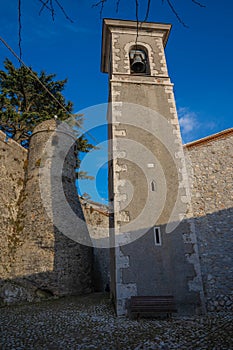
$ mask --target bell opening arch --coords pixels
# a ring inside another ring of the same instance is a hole
[[[129,52],[130,73],[132,74],[149,75],[150,75],[150,68],[147,48],[142,45],[137,45],[137,44],[130,47]]]

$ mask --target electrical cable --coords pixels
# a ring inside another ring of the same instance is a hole
[[[13,55],[29,72],[33,78],[37,80],[39,83],[45,90],[57,103],[68,115],[72,116],[76,115],[71,113],[66,109],[66,108],[51,92],[42,82],[36,74],[32,71],[30,67],[27,66],[24,62],[16,53],[6,41],[0,36],[0,40]],[[78,126],[89,136],[91,137],[94,142],[98,144],[99,143],[98,141],[90,132],[86,131],[84,127],[77,121]]]

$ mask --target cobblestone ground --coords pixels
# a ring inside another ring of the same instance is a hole
[[[66,298],[34,304],[7,307],[0,309],[0,326],[1,338],[0,349],[6,350],[37,349],[100,349],[106,350],[121,349],[125,350],[130,349],[137,350],[162,349],[166,350],[175,349],[186,349],[232,350],[233,346],[232,336],[233,332],[233,314],[211,314],[207,317],[189,318],[174,318],[170,320],[142,319],[135,321],[115,317],[111,304],[107,296],[96,294],[90,296]]]

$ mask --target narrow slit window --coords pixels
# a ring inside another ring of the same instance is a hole
[[[151,191],[154,192],[156,191],[156,182],[153,180],[151,183]]]
[[[154,227],[154,233],[155,245],[157,246],[161,246],[162,244],[161,238],[161,234],[160,227]]]

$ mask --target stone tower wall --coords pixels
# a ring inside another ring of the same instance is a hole
[[[12,139],[6,139],[6,135],[0,130],[0,278],[5,279],[11,276],[13,253],[19,237],[17,222],[17,217],[19,210],[19,204],[22,196],[22,192],[24,185],[25,175],[25,171],[27,164],[27,155],[28,151]]]
[[[109,130],[110,198],[113,202],[113,223],[115,244],[116,248],[112,250],[111,259],[112,266],[111,270],[112,290],[115,300],[118,315],[125,315],[130,297],[134,295],[174,295],[179,313],[184,314],[192,314],[204,312],[204,305],[202,285],[196,237],[192,217],[183,150],[172,84],[168,74],[164,50],[170,29],[169,25],[153,23],[143,23],[138,30],[136,22],[112,20],[104,20],[103,37],[102,70],[110,75],[110,93],[111,111],[108,115]],[[148,51],[150,74],[137,74],[130,69],[129,50],[136,44]],[[161,237],[159,243],[155,243],[154,228],[159,230]],[[168,222],[175,228],[171,230],[167,229]],[[187,206],[189,210],[186,216],[181,214],[187,212]],[[154,180],[153,190],[151,184]]]
[[[70,140],[70,133],[55,132],[58,123],[54,120],[48,120],[36,127],[30,141],[29,152],[22,150],[18,144],[18,148],[21,152],[21,163],[17,163],[17,171],[13,166],[13,156],[10,147],[8,152],[9,156],[5,162],[5,166],[9,163],[8,172],[9,178],[18,176],[16,182],[23,177],[24,173],[23,169],[26,167],[24,183],[17,190],[17,208],[13,222],[9,220],[9,213],[6,221],[11,224],[7,232],[1,232],[4,238],[9,242],[9,237],[13,237],[14,244],[4,258],[11,262],[7,275],[4,271],[0,277],[0,296],[7,302],[22,300],[32,300],[44,293],[48,295],[62,295],[88,293],[92,290],[92,250],[90,246],[82,245],[66,236],[54,225],[58,210],[57,195],[51,184],[57,179],[49,174],[45,180],[44,193],[41,194],[40,181],[44,181],[39,171],[47,164],[50,171],[55,167],[59,155],[64,163],[61,174],[57,174],[58,180],[62,182],[62,188],[67,199],[68,205],[81,220],[82,224],[74,230],[77,237],[82,234],[88,237],[88,233],[75,185],[75,170],[76,160],[73,140],[67,154],[64,154],[63,145],[64,140]],[[44,207],[43,198],[45,191],[48,195],[48,206],[51,210],[49,217]],[[7,200],[14,202],[15,194],[10,193]],[[52,146],[44,151],[50,137]],[[8,192],[11,184],[7,182]],[[48,152],[45,161],[43,156]],[[63,220],[64,226],[69,224]],[[12,145],[16,148],[15,143],[11,141]],[[12,175],[11,171],[15,171],[15,175]]]

